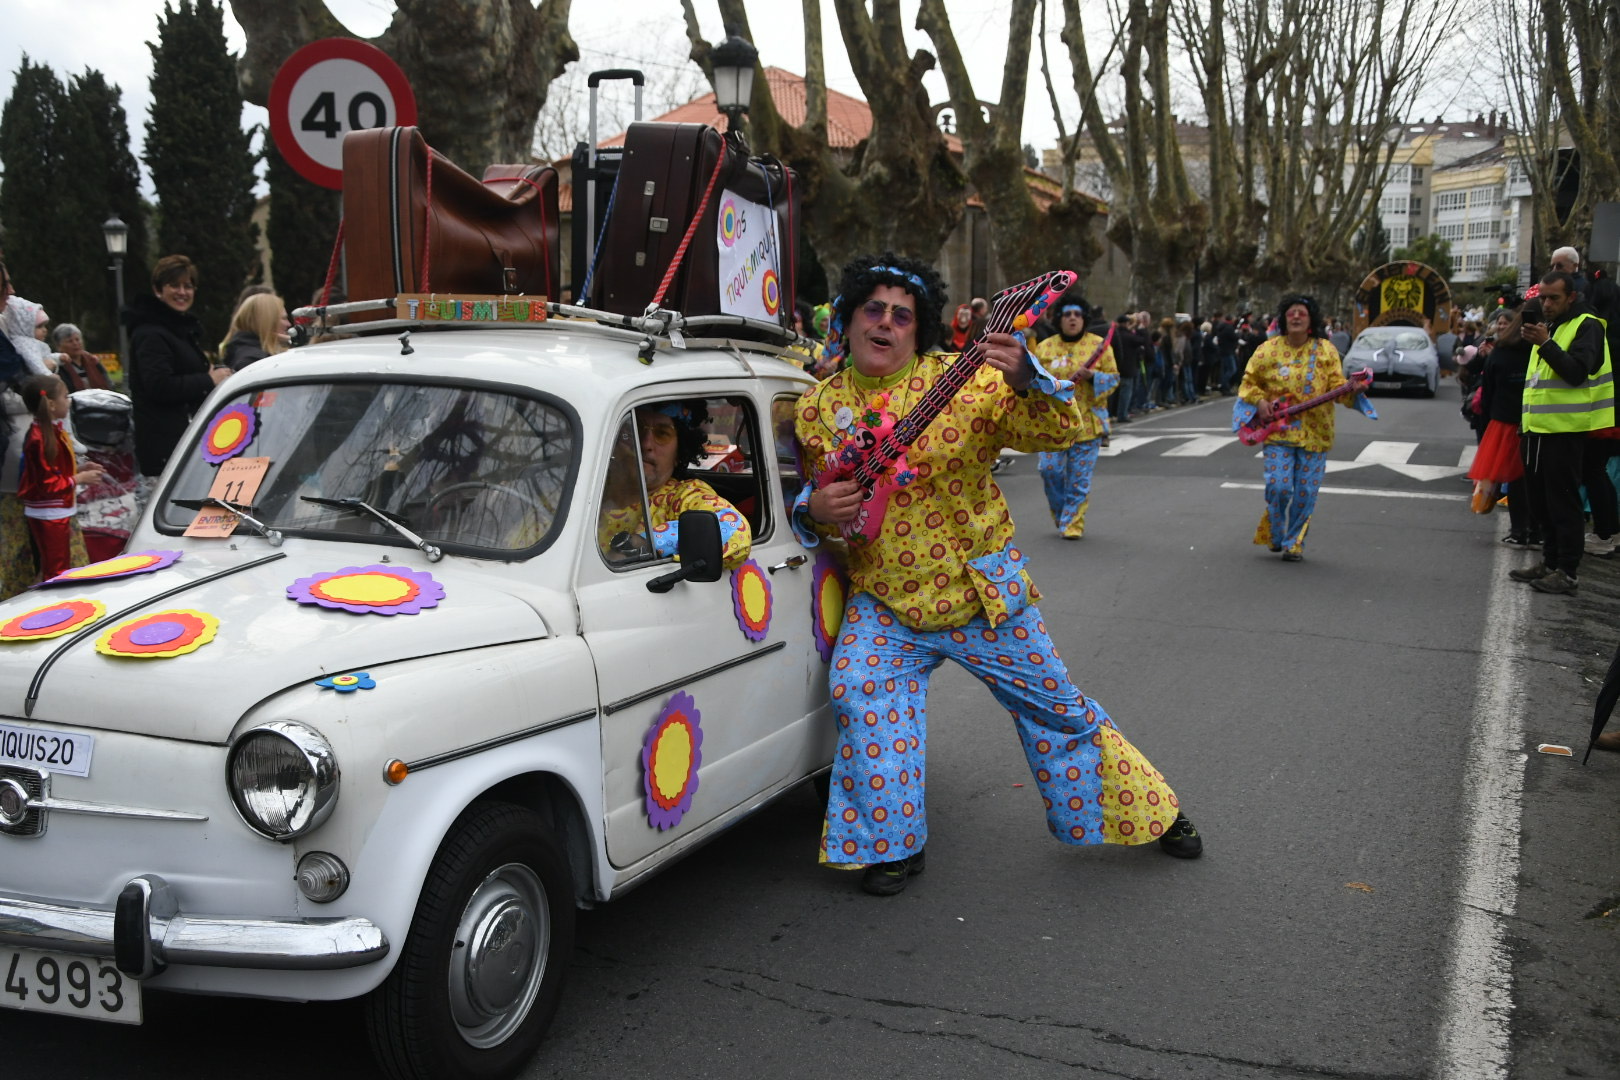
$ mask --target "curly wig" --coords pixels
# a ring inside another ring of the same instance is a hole
[[[676,432],[676,472],[684,476],[685,470],[703,458],[707,434],[703,426],[710,420],[703,399],[682,399],[654,405],[638,406],[638,411],[656,412],[668,417],[673,421]]]
[[[934,268],[923,261],[885,252],[880,255],[860,255],[851,260],[842,270],[828,334],[828,350],[847,358],[846,330],[855,312],[867,302],[876,288],[887,285],[900,288],[911,295],[916,306],[917,349],[919,353],[929,350],[940,341],[943,331],[943,315],[947,305],[946,284]]]
[[[1303,305],[1308,313],[1310,337],[1323,338],[1327,336],[1322,315],[1317,301],[1311,296],[1304,294],[1290,294],[1283,297],[1278,306],[1275,318],[1279,333],[1286,333],[1286,314],[1289,308],[1298,305]]]

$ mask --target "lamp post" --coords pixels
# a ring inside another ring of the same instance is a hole
[[[121,316],[124,305],[124,293],[122,271],[122,263],[127,250],[128,227],[115,213],[103,223],[102,228],[107,252],[112,259],[112,269],[115,275],[115,298],[116,302],[115,323],[118,327],[119,343],[119,363],[127,373],[129,363],[127,331],[122,322]]]
[[[727,117],[728,132],[738,131],[741,115],[748,110],[758,53],[756,49],[746,38],[733,34],[711,52],[717,108]]]

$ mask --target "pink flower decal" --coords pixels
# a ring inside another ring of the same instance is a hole
[[[26,642],[56,638],[77,630],[105,615],[105,605],[89,600],[71,600],[36,608],[0,623],[0,642]]]
[[[362,567],[348,567],[299,579],[286,589],[288,598],[301,603],[359,614],[373,613],[383,615],[416,614],[427,608],[436,607],[445,596],[445,589],[426,571],[415,571],[399,565],[376,564]]]
[[[676,827],[690,808],[699,783],[698,772],[701,762],[701,716],[692,697],[684,692],[678,692],[671,697],[647,734],[641,756],[646,808],[650,824],[661,831]]]
[[[745,637],[754,642],[763,641],[768,633],[772,609],[772,594],[770,582],[757,562],[749,559],[731,573],[731,581],[735,614]]]
[[[846,589],[842,574],[832,557],[824,552],[817,557],[812,574],[812,601],[813,637],[817,650],[824,662],[830,662],[842,622],[846,596]]]
[[[219,464],[240,454],[255,438],[258,423],[256,412],[250,405],[238,403],[228,406],[220,411],[210,423],[203,437],[201,446],[203,459],[210,464]]]
[[[181,558],[182,551],[150,550],[141,552],[122,554],[111,559],[70,569],[42,583],[48,585],[74,584],[92,580],[103,580],[156,571],[169,566]]]

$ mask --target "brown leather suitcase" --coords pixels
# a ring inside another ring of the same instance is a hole
[[[632,124],[627,133],[611,212],[606,223],[600,255],[590,286],[589,306],[623,314],[641,314],[654,299],[684,236],[702,207],[702,214],[661,306],[689,315],[719,315],[729,308],[722,301],[722,237],[718,229],[727,204],[743,200],[774,212],[777,243],[764,257],[775,299],[771,319],[791,328],[798,199],[791,172],[775,160],[750,159],[740,144],[725,139],[710,125],[647,122]],[[767,275],[759,274],[749,279],[750,287],[763,283]],[[713,178],[707,205],[701,205]]]
[[[556,172],[549,167],[493,166],[484,174],[489,183],[472,176],[429,147],[415,127],[369,129],[348,134],[343,145],[343,205],[348,299],[355,300],[389,298],[405,292],[423,292],[545,296],[554,300],[561,280]],[[388,312],[351,317],[358,320],[390,317]]]

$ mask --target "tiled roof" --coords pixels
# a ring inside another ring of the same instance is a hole
[[[858,143],[870,134],[872,125],[870,109],[864,101],[828,88],[827,93],[828,143],[835,150],[853,150]],[[788,124],[799,127],[804,124],[807,111],[805,81],[803,77],[776,67],[766,67],[764,71],[777,111]],[[707,124],[724,130],[726,120],[715,105],[715,96],[712,91],[651,120],[659,122],[686,122]],[[600,141],[599,146],[623,145],[624,132]]]

